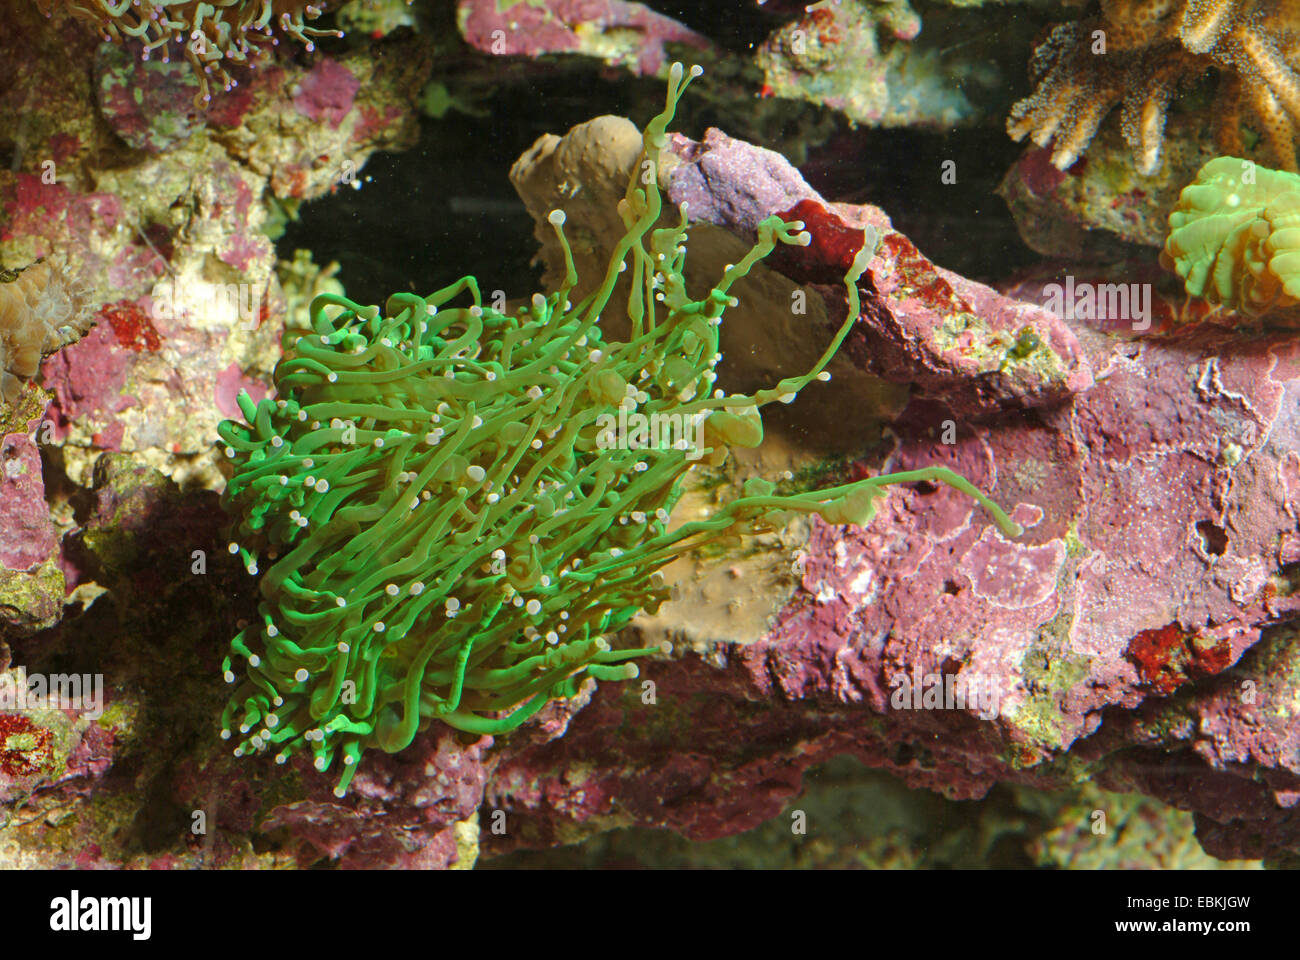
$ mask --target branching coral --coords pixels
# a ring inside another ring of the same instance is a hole
[[[1221,156],[1204,165],[1193,183],[1186,187],[1169,219],[1170,230],[1160,262],[1184,278],[1187,293],[1215,304],[1224,304],[1250,317],[1295,306],[1300,300],[1300,175],[1261,168],[1249,161]]]
[[[1037,87],[1032,95],[1013,106],[1006,128],[1016,141],[1028,136],[1042,147],[1054,142],[1052,161],[1060,170],[1069,167],[1085,150],[1104,119],[1118,103],[1121,107],[1121,130],[1134,152],[1139,172],[1150,174],[1158,167],[1168,108],[1179,90],[1211,68],[1221,69],[1216,131],[1221,151],[1243,154],[1242,122],[1255,129],[1279,167],[1296,170],[1295,140],[1300,111],[1300,2],[1291,0],[1104,0],[1096,17],[1057,26],[1034,54],[1030,70]]]
[[[701,301],[689,299],[683,278],[687,232],[685,204],[676,225],[656,229],[662,202],[652,174],[633,177],[618,208],[627,232],[613,250],[601,287],[575,305],[568,298],[578,280],[559,209],[549,215],[569,267],[562,287],[510,315],[483,304],[475,278],[467,277],[428,297],[395,293],[383,313],[329,293],[313,300],[312,333],[299,339],[273,374],[280,400],[239,398],[247,423],[224,422],[219,429],[235,469],[223,501],[239,518],[235,551],[253,575],[264,562],[258,622],[235,637],[225,679],[239,684],[223,716],[223,737],[242,734],[236,755],[275,749],[277,762],[306,747],[321,771],[342,756],[341,797],[366,747],[398,751],[434,719],[475,734],[509,732],[554,698],[572,696],[586,676],[605,681],[637,676],[632,660],[654,649],[612,649],[606,638],[642,610],[654,610],[670,596],[657,571],[683,551],[799,513],[815,513],[832,523],[867,523],[886,485],[927,480],[944,482],[977,498],[1010,536],[1021,529],[965,479],[941,467],[880,476],[817,492],[778,497],[761,478],[710,517],[668,528],[685,476],[703,456],[717,462],[729,444],[750,447],[762,442],[761,406],[789,399],[822,372],[859,314],[857,279],[874,253],[874,239],[864,245],[848,273],[849,317],[813,371],[750,396],[713,391],[722,314],[737,302],[728,290],[779,244],[808,244],[804,224],[770,217],[758,225],[758,242]],[[677,63],[671,70],[666,108],[646,126],[638,171],[657,168],[675,106],[690,80]],[[599,327],[620,274],[630,269],[629,341],[606,342]],[[642,435],[615,426],[642,416]],[[702,441],[693,445],[688,424],[703,422]],[[465,294],[472,306],[447,306]]]
[[[35,377],[44,356],[77,339],[88,330],[93,318],[76,293],[69,290],[59,274],[48,262],[40,261],[30,267],[20,270],[0,270],[0,399],[11,403],[15,401],[23,381]]]
[[[279,36],[292,37],[313,50],[312,36],[342,36],[338,31],[306,27],[306,20],[314,19],[321,14],[325,0],[222,0],[40,0],[36,3],[48,14],[53,3],[68,9],[73,15],[96,26],[105,38],[119,43],[129,38],[140,42],[146,61],[157,51],[164,63],[181,50],[200,80],[200,101],[210,101],[209,78],[216,79],[227,91],[237,84],[227,68],[231,66],[255,66],[264,46],[277,44]]]

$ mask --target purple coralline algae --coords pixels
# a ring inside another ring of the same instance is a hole
[[[63,579],[58,562],[58,537],[45,496],[43,473],[38,444],[40,423],[49,397],[37,388],[29,386],[8,410],[0,406],[0,627],[24,634],[56,624],[62,612]]]
[[[461,35],[468,44],[485,53],[502,56],[529,56],[571,53],[597,57],[612,65],[625,65],[638,75],[658,75],[666,65],[665,43],[676,43],[706,51],[711,45],[705,37],[639,3],[622,0],[472,0],[458,0],[457,13]]]
[[[912,357],[937,356],[931,332],[961,313],[1037,319],[1037,340],[1069,370],[1051,405],[1029,391],[999,391],[998,403],[982,406],[938,378],[923,380],[896,425],[890,469],[944,464],[994,491],[1028,529],[1018,541],[993,540],[946,490],[898,491],[868,530],[817,523],[796,561],[799,581],[764,637],[745,645],[648,669],[663,705],[648,709],[633,695],[601,690],[562,738],[507,752],[489,783],[489,798],[528,823],[502,846],[552,843],[587,824],[671,826],[698,840],[731,833],[775,815],[799,787],[803,770],[841,752],[954,798],[980,797],[1001,780],[1054,787],[1073,782],[1072,757],[1112,789],[1138,789],[1197,813],[1198,831],[1218,857],[1258,857],[1295,843],[1291,814],[1300,784],[1291,718],[1296,695],[1292,631],[1277,626],[1300,609],[1289,574],[1296,560],[1300,351],[1289,334],[1243,340],[1210,327],[1178,341],[1115,339],[1085,324],[1053,322],[1024,289],[1015,302],[931,266],[897,233],[888,235],[869,271],[871,287],[857,332],[865,363],[878,357],[882,330]],[[676,149],[698,166],[707,163],[710,136],[734,154],[698,173],[690,165],[674,172],[674,189],[691,196],[693,212],[744,234],[758,217],[788,205],[794,175],[760,151],[710,133],[703,147],[678,139]],[[799,193],[815,241],[803,255],[837,263],[836,232],[881,219],[879,211],[823,203],[820,225]],[[972,418],[1019,407],[1034,416],[1000,417],[970,429]],[[816,262],[782,268],[812,278]],[[969,702],[953,710],[952,691],[965,690]],[[689,750],[670,730],[689,730]],[[700,197],[701,182],[723,203]],[[944,424],[962,426],[944,443]],[[939,308],[939,322],[915,322]]]

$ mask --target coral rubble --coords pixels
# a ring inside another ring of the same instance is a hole
[[[838,108],[853,121],[874,125],[897,126],[919,123],[942,127],[970,119],[974,109],[962,93],[943,80],[938,56],[932,51],[922,52],[911,45],[921,30],[920,18],[905,0],[891,3],[868,3],[852,0],[845,3],[823,2],[809,5],[803,17],[793,20],[770,36],[755,57],[765,76],[764,94],[806,100]]]

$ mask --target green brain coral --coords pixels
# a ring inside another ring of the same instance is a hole
[[[1183,277],[1187,293],[1226,306],[1252,317],[1300,303],[1300,175],[1261,168],[1252,162],[1232,157],[1219,157],[1204,164],[1195,181],[1186,187],[1169,219],[1170,230],[1160,262]]]
[[[713,516],[668,529],[684,478],[703,455],[717,462],[728,445],[755,446],[763,440],[759,407],[793,395],[822,372],[859,313],[857,280],[875,249],[865,243],[848,273],[849,318],[813,371],[750,396],[713,391],[720,325],[732,285],[779,244],[808,244],[802,223],[770,217],[759,224],[757,244],[701,301],[688,298],[683,279],[687,220],[655,230],[662,208],[657,186],[632,180],[619,207],[627,232],[613,251],[600,289],[575,305],[568,300],[577,279],[558,209],[549,216],[569,263],[564,286],[510,315],[485,306],[472,276],[427,297],[396,293],[383,312],[330,293],[314,298],[310,332],[293,343],[273,374],[279,400],[239,398],[247,423],[225,421],[219,428],[234,470],[222,502],[237,518],[236,551],[251,574],[261,573],[259,620],[236,635],[224,667],[227,681],[238,685],[223,715],[223,738],[240,733],[237,756],[275,749],[278,762],[305,748],[321,771],[342,757],[341,797],[367,747],[397,752],[434,719],[474,734],[513,730],[553,698],[572,696],[585,677],[613,681],[637,676],[632,660],[657,649],[614,649],[607,639],[641,611],[657,609],[669,593],[657,571],[678,554],[759,522],[779,523],[794,512],[816,513],[832,523],[867,523],[886,484],[931,480],[947,483],[977,498],[1010,536],[1021,529],[965,479],[941,467],[882,476],[812,493],[776,497],[771,484],[757,479]],[[630,340],[605,342],[599,322],[623,271],[631,270]],[[676,103],[691,80],[674,64],[665,108],[644,130],[644,160],[657,165]],[[671,425],[620,438],[613,428],[621,416]],[[447,306],[465,295],[473,305]]]

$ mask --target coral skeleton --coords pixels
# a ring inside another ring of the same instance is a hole
[[[141,44],[141,58],[146,61],[156,55],[163,63],[180,53],[192,66],[201,86],[197,100],[203,103],[211,101],[210,79],[216,80],[227,91],[238,85],[228,70],[233,66],[255,66],[265,47],[277,45],[282,35],[303,43],[309,52],[315,49],[312,37],[343,36],[340,31],[309,28],[305,21],[317,18],[323,10],[324,0],[313,3],[306,0],[117,0],[36,0],[41,9],[49,15],[53,5],[64,7],[74,16],[97,27],[105,39],[120,43],[131,39]]]
[[[683,277],[688,221],[684,203],[677,224],[656,228],[663,211],[658,186],[633,175],[618,208],[627,231],[612,251],[602,285],[576,305],[568,299],[578,280],[560,209],[548,216],[564,250],[567,274],[558,291],[536,295],[513,315],[484,304],[474,277],[464,279],[427,297],[395,293],[382,312],[331,293],[312,301],[312,331],[291,347],[273,375],[279,399],[239,397],[247,423],[224,421],[219,430],[234,471],[222,501],[237,518],[235,552],[251,575],[261,572],[259,618],[236,636],[223,668],[235,691],[223,715],[222,737],[237,737],[236,756],[272,751],[279,763],[306,749],[321,772],[341,761],[337,795],[345,795],[365,748],[399,751],[433,721],[478,735],[510,732],[556,697],[572,697],[588,677],[598,681],[636,678],[635,660],[661,648],[615,649],[607,639],[643,610],[654,611],[670,596],[659,570],[678,555],[717,540],[814,512],[833,524],[866,524],[889,484],[943,482],[976,498],[1009,537],[1021,530],[996,504],[955,472],[938,467],[873,477],[829,489],[781,496],[761,477],[747,481],[743,494],[706,517],[669,527],[686,476],[701,459],[720,464],[728,446],[756,447],[763,439],[761,406],[788,401],[822,372],[860,314],[857,280],[876,250],[870,231],[847,276],[849,316],[814,369],[750,396],[713,390],[723,312],[737,302],[730,289],[779,244],[808,245],[804,224],[770,216],[758,225],[756,245],[699,301],[688,297]],[[656,170],[678,99],[700,69],[672,65],[665,109],[644,130],[642,162]],[[618,416],[704,421],[700,451],[684,435],[615,437]],[[622,272],[630,278],[628,341],[605,341],[600,324]]]
[[[1104,0],[1097,16],[1056,26],[1033,54],[1030,73],[1036,85],[1035,92],[1012,107],[1006,130],[1016,141],[1027,137],[1040,146],[1053,145],[1052,163],[1063,170],[1078,160],[1113,107],[1120,105],[1122,134],[1133,150],[1138,171],[1149,175],[1159,167],[1168,109],[1179,92],[1212,68],[1220,71],[1215,130],[1221,152],[1243,154],[1243,123],[1256,132],[1276,166],[1296,171],[1295,140],[1300,114],[1300,3],[1292,0]]]

